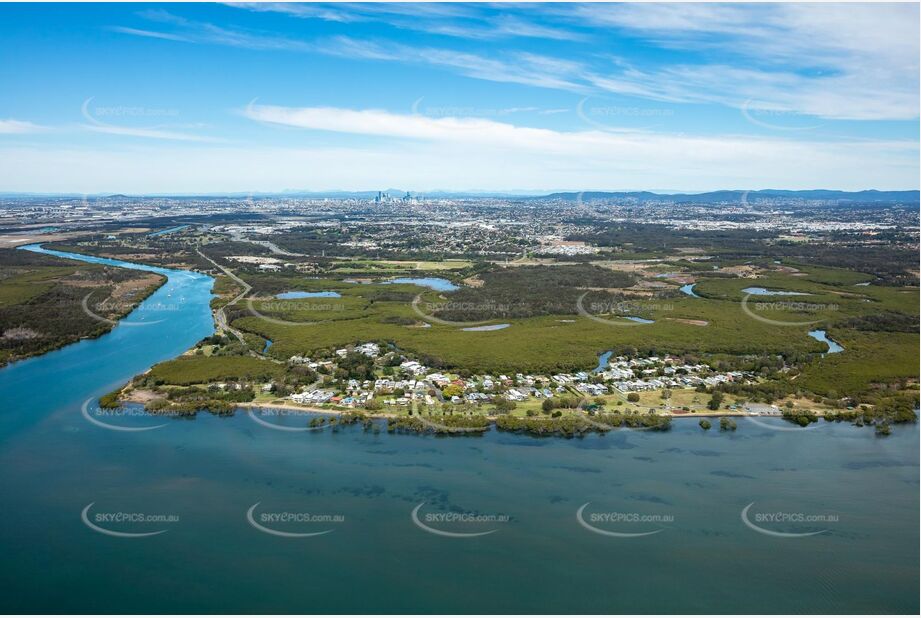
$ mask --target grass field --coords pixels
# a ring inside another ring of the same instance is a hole
[[[283,377],[285,367],[277,363],[248,356],[186,356],[159,364],[150,369],[149,377],[167,384],[188,386],[186,385],[243,380],[266,381]]]

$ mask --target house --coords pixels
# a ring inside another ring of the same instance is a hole
[[[379,355],[380,351],[379,345],[375,343],[367,343],[359,345],[355,350],[366,356],[371,358],[375,358]]]
[[[320,404],[328,402],[333,398],[334,393],[327,390],[316,389],[308,392],[296,393],[291,395],[290,399],[296,403],[303,404]]]

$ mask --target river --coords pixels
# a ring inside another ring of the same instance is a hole
[[[739,419],[736,433],[703,432],[693,420],[677,419],[669,432],[619,431],[577,439],[535,438],[491,431],[479,438],[402,435],[351,427],[298,432],[276,431],[248,416],[151,419],[132,407],[112,423],[163,424],[161,428],[138,432],[111,431],[85,420],[80,405],[212,332],[208,276],[130,265],[168,275],[169,281],[144,304],[176,302],[176,309],[145,317],[138,308],[124,322],[152,322],[146,327],[117,326],[110,334],[0,369],[0,393],[5,404],[0,427],[0,480],[5,506],[0,534],[0,609],[9,612],[298,612],[447,613],[482,612],[597,613],[742,612],[789,613],[918,612],[918,426],[897,426],[887,439],[845,424],[821,424],[802,431],[775,419]],[[305,428],[305,418],[263,415],[260,421]],[[821,523],[796,521],[798,515],[825,517]],[[812,536],[775,537],[771,532]]]

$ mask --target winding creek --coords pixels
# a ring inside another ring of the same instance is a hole
[[[209,305],[213,279],[203,274],[136,264],[122,261],[49,250],[37,245],[27,245],[19,249],[65,258],[135,270],[149,271],[166,276],[168,281],[107,334],[95,339],[83,340],[47,354],[14,363],[0,371],[0,397],[6,404],[6,409],[0,419],[0,435],[6,435],[7,431],[37,421],[34,410],[56,410],[80,404],[90,397],[97,397],[109,391],[157,363],[177,356],[213,331],[213,322]],[[63,310],[82,311],[80,305]]]
[[[260,424],[247,414],[154,420],[131,406],[111,423],[158,425],[140,432],[111,431],[85,420],[80,407],[158,362],[176,356],[214,330],[209,306],[212,278],[199,274],[50,251],[33,246],[25,248],[66,258],[162,273],[169,281],[108,334],[0,369],[0,482],[4,495],[4,525],[0,527],[0,586],[8,593],[0,604],[6,612],[147,613],[203,612],[208,613],[455,613],[507,611],[514,613],[833,613],[918,611],[918,427],[898,426],[886,440],[847,424],[822,424],[813,431],[792,431],[779,419],[738,419],[738,432],[701,431],[694,420],[677,420],[669,432],[619,431],[577,439],[541,438],[491,431],[480,437],[440,437],[392,434],[356,426],[300,432],[274,430],[269,424],[305,427],[306,418],[283,410],[259,415]],[[809,536],[776,539],[743,523],[747,512],[833,514],[835,522],[759,526]],[[425,513],[471,513],[508,516],[508,521],[486,524],[437,523],[424,518]],[[329,517],[332,524],[271,524],[259,514],[307,513]],[[594,521],[589,513],[623,513],[660,517],[655,525]],[[155,515],[158,523],[114,522],[105,517],[121,513]],[[645,537],[625,538],[597,533],[598,529]],[[480,536],[447,538],[436,529]],[[560,587],[578,573],[579,589]],[[278,536],[266,527],[308,536]],[[114,530],[129,536],[115,537],[97,528]]]
[[[825,330],[813,330],[808,333],[808,336],[816,340],[828,344],[828,349],[826,354],[830,354],[839,353],[844,351],[844,347],[837,342],[828,337]]]

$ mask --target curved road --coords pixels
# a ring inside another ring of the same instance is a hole
[[[252,289],[250,285],[236,275],[231,271],[204,254],[197,247],[196,251],[200,256],[212,264],[230,278],[242,286],[243,291],[226,304],[218,309],[215,313],[215,318],[218,325],[222,330],[232,333],[240,342],[246,344],[245,340],[242,333],[236,329],[230,326],[226,316],[225,309],[235,304],[247,295]]]

